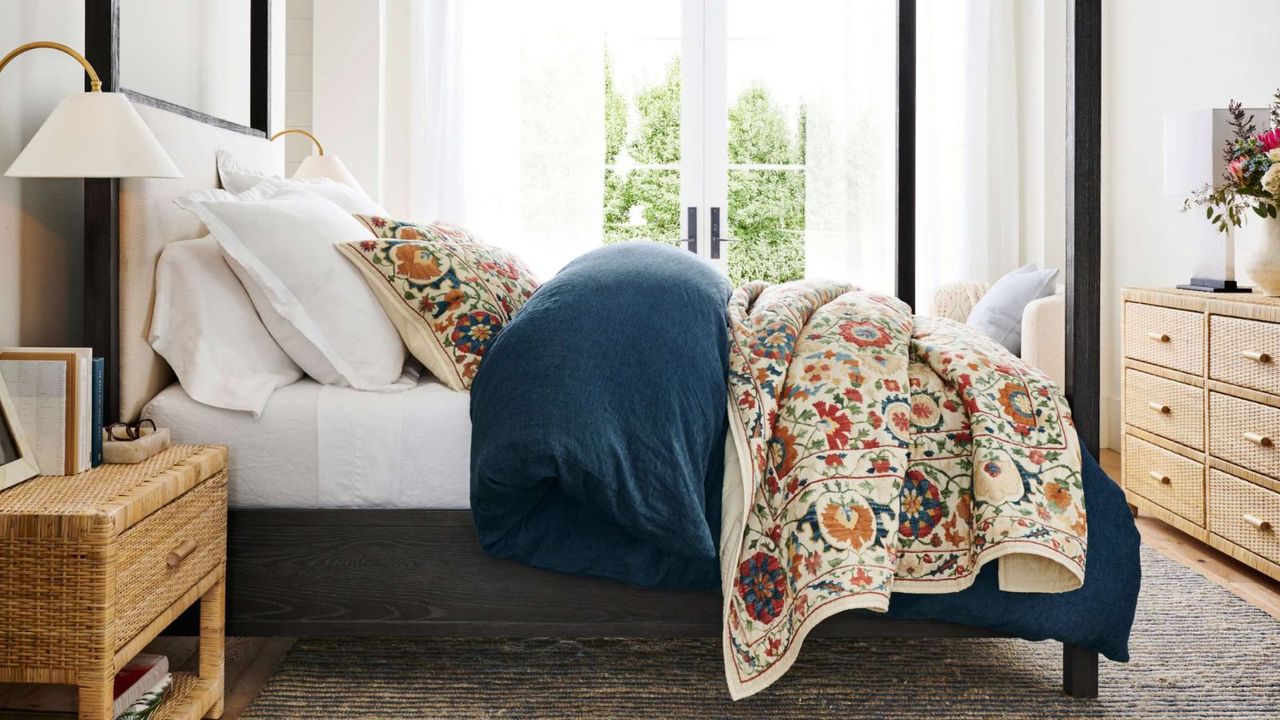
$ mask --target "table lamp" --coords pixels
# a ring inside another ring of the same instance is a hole
[[[66,53],[81,64],[90,78],[90,91],[69,95],[60,102],[5,173],[9,177],[32,178],[65,178],[182,177],[179,171],[123,93],[101,91],[102,83],[94,69],[82,55],[67,46],[53,42],[34,42],[20,46],[0,60],[0,72],[17,56],[34,49],[53,49]]]
[[[1213,109],[1166,114],[1163,119],[1163,190],[1166,195],[1187,198],[1205,186],[1221,182],[1225,167],[1222,150],[1227,141],[1235,136],[1229,124],[1230,115],[1226,109]],[[1235,276],[1235,247],[1234,228],[1228,225],[1226,233],[1220,233],[1214,225],[1198,216],[1198,232],[1195,238],[1196,258],[1190,282],[1176,286],[1181,289],[1218,293],[1251,292],[1250,288],[1238,286]],[[1253,111],[1264,115],[1269,111],[1262,109]],[[1202,216],[1204,212],[1192,214]]]
[[[326,178],[352,187],[357,189],[361,189],[358,183],[339,158],[331,155],[326,155],[323,147],[317,138],[311,133],[305,130],[294,128],[283,130],[273,135],[269,140],[274,141],[280,137],[292,134],[302,135],[310,140],[316,148],[316,153],[306,157],[295,172],[293,178],[298,179]]]

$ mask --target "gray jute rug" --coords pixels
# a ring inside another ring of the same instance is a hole
[[[1099,699],[1078,701],[1060,693],[1061,645],[1003,639],[903,640],[861,641],[810,638],[790,673],[764,692],[735,704],[728,699],[716,640],[569,640],[383,639],[299,641],[249,710],[246,718],[662,718],[933,718],[1280,718],[1280,622],[1186,568],[1144,546],[1144,579],[1128,664],[1101,662]]]

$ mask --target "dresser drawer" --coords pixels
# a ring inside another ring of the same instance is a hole
[[[1204,523],[1204,477],[1202,464],[1130,435],[1126,436],[1123,459],[1125,488],[1203,527]]]
[[[1211,500],[1208,530],[1273,562],[1280,563],[1280,494],[1271,491],[1217,470],[1211,470],[1209,478]]]
[[[1203,313],[1130,302],[1125,302],[1124,352],[1126,356],[1138,360],[1196,375],[1202,374],[1204,347]]]
[[[121,647],[159,616],[168,607],[220,564],[225,556],[227,473],[223,470],[152,514],[120,536],[118,547],[120,569],[116,583],[115,613],[115,647]]]
[[[1274,394],[1280,395],[1280,325],[1272,323],[1215,315],[1210,317],[1210,378]]]
[[[1215,392],[1210,392],[1210,454],[1214,456],[1259,473],[1274,477],[1280,476],[1280,409]]]
[[[1125,372],[1125,419],[1126,423],[1196,449],[1203,449],[1203,430],[1204,426],[1203,389],[1131,369]]]

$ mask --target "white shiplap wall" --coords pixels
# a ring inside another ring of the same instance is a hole
[[[313,0],[287,0],[285,83],[285,127],[311,130],[313,126],[312,113],[313,64],[312,60],[313,32]],[[304,137],[294,135],[283,139],[286,144],[286,175],[291,176],[305,157],[313,152],[313,145]]]

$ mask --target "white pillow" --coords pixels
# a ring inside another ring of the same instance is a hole
[[[173,369],[187,394],[197,401],[213,407],[250,412],[258,418],[274,390],[299,380],[303,373],[280,348],[264,326],[240,282],[223,259],[218,243],[210,235],[199,239],[170,243],[162,252],[156,272],[155,299],[148,341]]]
[[[1025,308],[1030,302],[1053,294],[1057,269],[1038,270],[1034,263],[1017,269],[999,278],[976,303],[965,323],[998,342],[1016,356],[1021,356],[1022,315]]]
[[[199,217],[212,232],[226,260],[243,285],[265,325],[280,346],[309,376],[324,384],[346,386],[362,390],[392,389],[401,375],[407,353],[399,334],[358,272],[333,245],[372,236],[369,230],[338,206],[314,194],[285,190],[269,184],[263,184],[236,197],[222,190],[195,191],[179,197],[176,203]]]
[[[301,179],[288,179],[268,174],[240,165],[231,153],[219,149],[216,154],[218,171],[223,187],[231,193],[238,194],[248,191],[265,182],[284,188],[316,194],[334,203],[347,212],[367,215],[386,216],[387,212],[361,189],[325,178]]]

